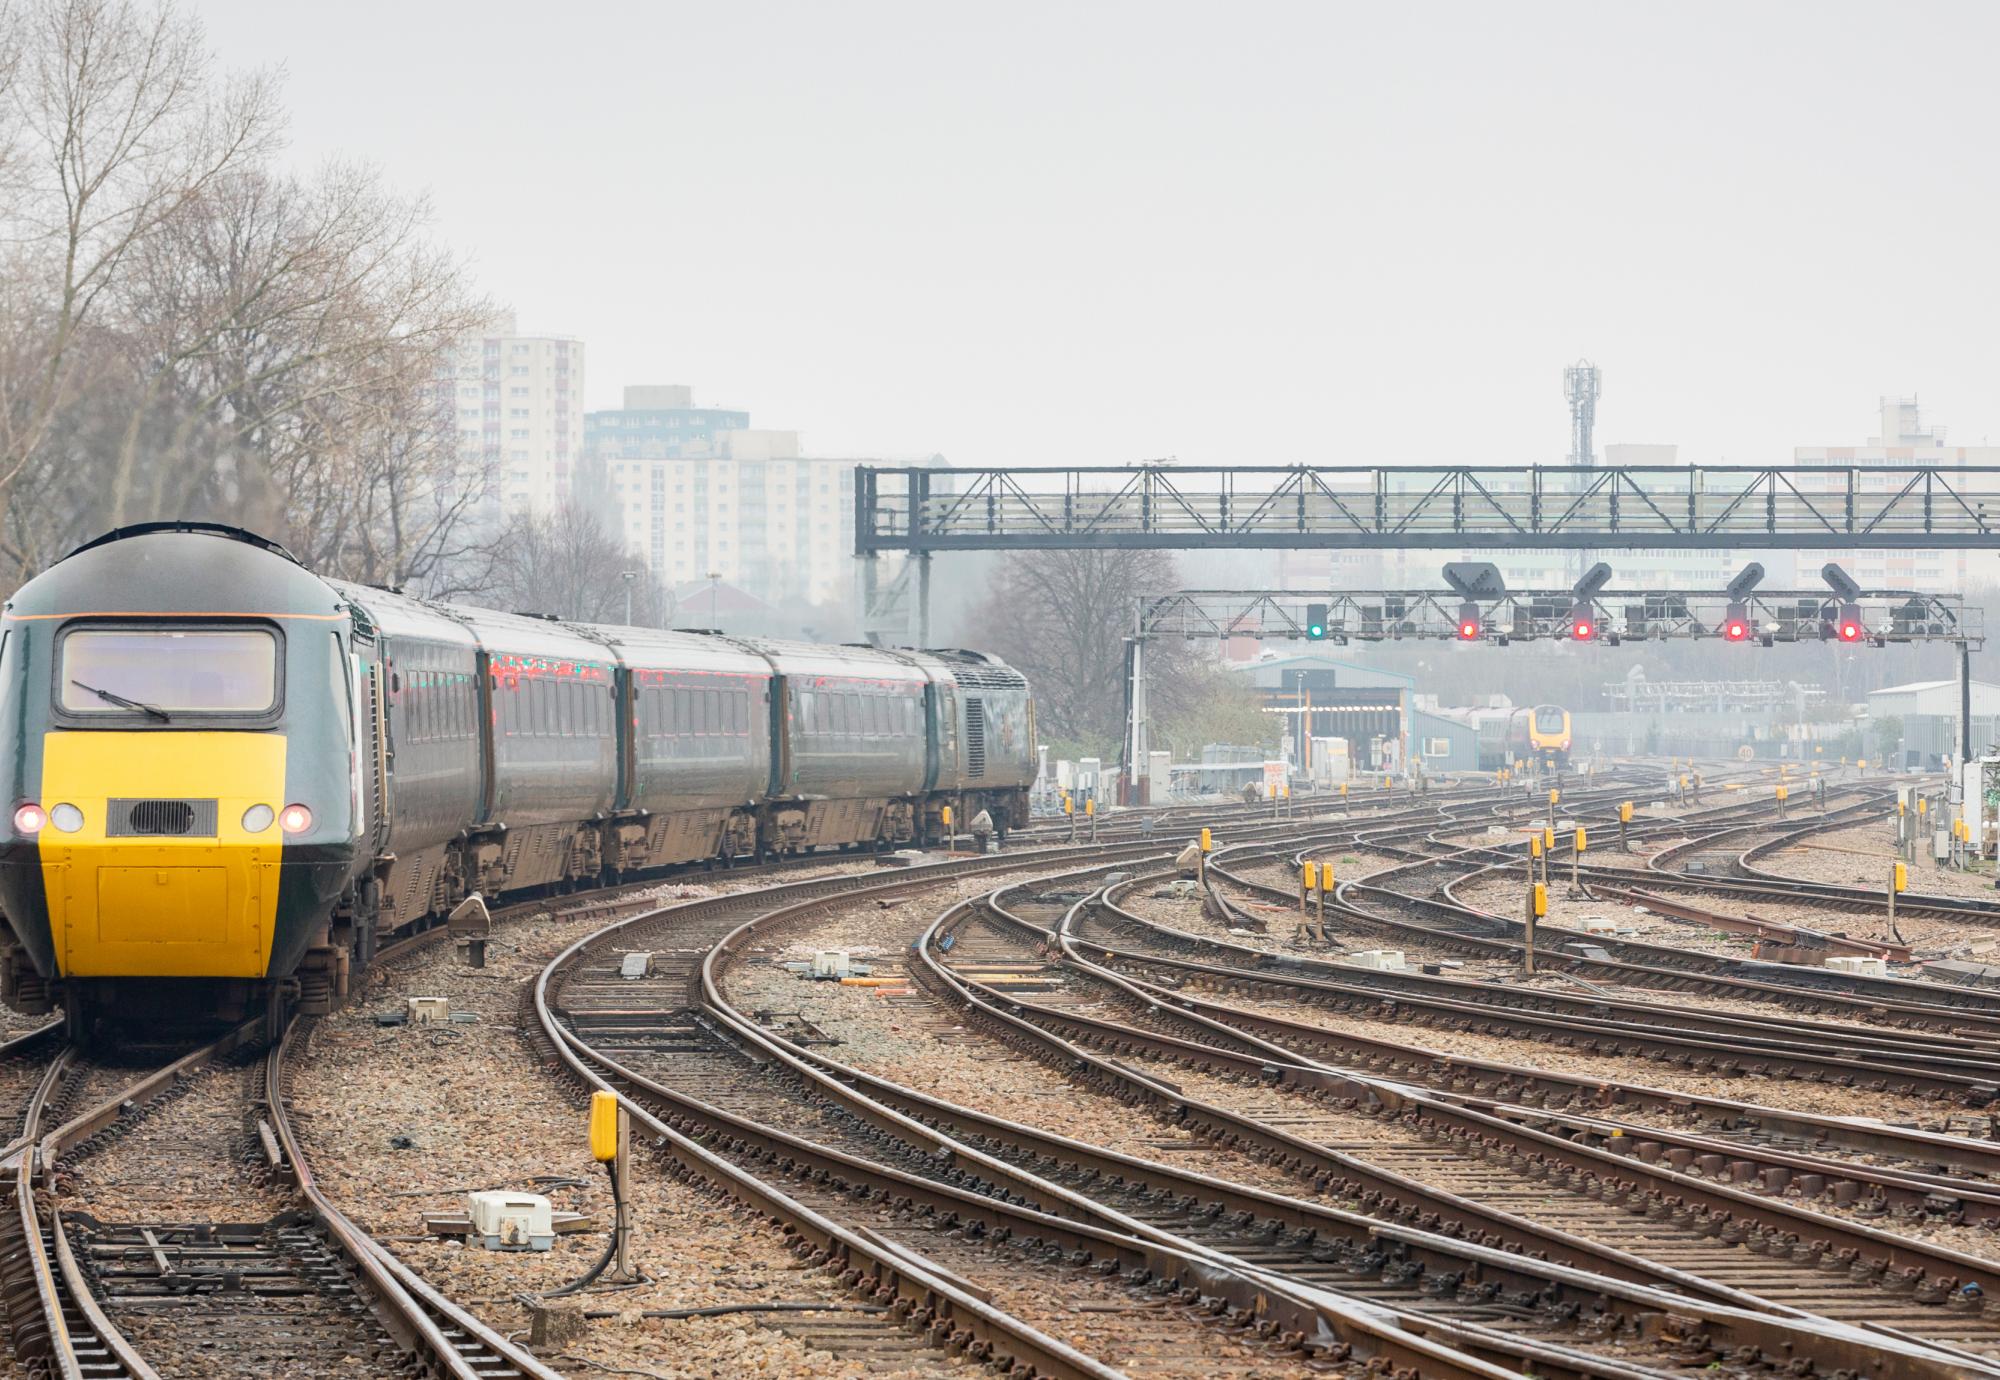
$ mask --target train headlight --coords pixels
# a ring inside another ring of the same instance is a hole
[[[279,814],[279,823],[285,833],[294,835],[303,833],[311,827],[313,820],[312,812],[305,805],[296,803],[286,806]]]
[[[246,833],[260,833],[268,829],[275,822],[276,815],[272,807],[264,804],[257,804],[248,808],[242,818],[242,827]]]
[[[17,833],[27,835],[38,834],[47,822],[46,814],[40,805],[31,802],[20,805],[14,813],[13,824]]]
[[[59,803],[49,811],[49,820],[57,829],[67,833],[72,833],[81,829],[84,823],[83,811],[71,803]]]

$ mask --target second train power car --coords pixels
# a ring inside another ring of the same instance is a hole
[[[826,646],[565,622],[434,602],[319,578],[274,544],[235,528],[185,522],[121,529],[82,547],[21,588],[0,620],[0,776],[10,792],[0,827],[0,997],[20,1011],[63,1009],[80,1031],[112,1004],[128,1014],[277,1010],[293,995],[316,1007],[335,1001],[384,936],[431,924],[468,895],[599,884],[669,864],[936,840],[949,807],[961,822],[986,809],[1000,831],[1024,822],[1036,766],[1030,689],[1018,671],[977,652]]]
[[[1569,711],[1558,705],[1538,705],[1534,707],[1475,710],[1468,715],[1475,731],[1478,765],[1481,771],[1532,763],[1549,772],[1567,769],[1571,748],[1571,727]]]

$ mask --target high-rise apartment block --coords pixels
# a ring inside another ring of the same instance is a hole
[[[454,415],[461,461],[489,475],[500,507],[507,514],[548,511],[569,497],[583,450],[584,347],[581,341],[568,336],[526,336],[518,334],[512,315],[497,316],[483,333],[465,338],[439,372],[439,400]]]
[[[853,461],[803,456],[797,432],[751,429],[747,412],[694,407],[689,388],[649,384],[625,389],[624,408],[588,413],[584,429],[592,488],[604,496],[607,519],[664,585],[686,585],[715,576],[773,603],[790,600],[827,603],[850,593],[853,531]]]
[[[1943,428],[1923,426],[1916,398],[1886,397],[1880,398],[1880,433],[1861,446],[1795,447],[1793,460],[1798,465],[1888,467],[1864,478],[1859,491],[1886,498],[1903,487],[1902,471],[1912,467],[1957,468],[2000,466],[2000,446],[1948,446]],[[1839,561],[1864,588],[1963,591],[1971,579],[1992,580],[1997,572],[1991,554],[1933,548],[1828,552],[1817,559]]]

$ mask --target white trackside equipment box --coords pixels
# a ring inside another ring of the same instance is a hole
[[[491,1250],[548,1250],[552,1248],[555,1234],[550,1199],[539,1195],[502,1191],[481,1191],[465,1194],[465,1201],[473,1240]]]
[[[1360,967],[1386,971],[1401,971],[1405,966],[1403,950],[1367,950],[1353,952],[1345,956],[1348,961]]]
[[[1831,970],[1860,976],[1883,977],[1888,976],[1886,962],[1883,958],[1868,956],[1836,956],[1824,959],[1824,966]]]
[[[815,953],[811,961],[811,976],[823,980],[844,978],[851,973],[851,956],[847,950],[826,950]]]

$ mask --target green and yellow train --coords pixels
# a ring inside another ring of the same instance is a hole
[[[0,827],[0,1000],[29,1013],[62,1007],[76,1037],[86,1040],[106,1018],[205,1021],[335,1002],[384,938],[431,926],[467,896],[596,885],[674,865],[930,841],[942,835],[947,807],[963,822],[984,809],[1001,832],[1024,821],[1036,766],[1030,689],[1017,671],[982,653],[835,647],[575,623],[433,602],[316,577],[277,545],[229,526],[181,522],[121,529],[83,547],[22,587],[0,617],[0,772],[10,797]]]

